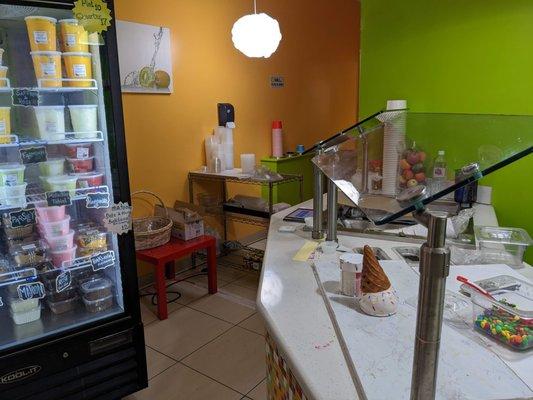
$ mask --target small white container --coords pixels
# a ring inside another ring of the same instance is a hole
[[[26,194],[25,196],[26,191],[27,183],[22,183],[24,184],[13,186],[0,186],[0,205],[18,207],[26,207],[27,205]]]
[[[97,138],[97,105],[68,105],[73,128],[76,138]]]
[[[42,176],[57,176],[64,175],[65,171],[65,158],[52,158],[45,161],[39,163],[39,168]]]
[[[512,267],[522,267],[524,254],[526,250],[533,242],[529,235],[524,229],[516,228],[481,226],[476,226],[474,230],[476,241],[481,251],[486,250],[493,253],[496,252],[512,256],[508,264]]]
[[[39,130],[39,138],[47,140],[65,140],[65,123],[64,106],[35,106],[34,110]]]
[[[45,178],[47,185],[48,191],[70,191],[70,196],[74,196],[76,187],[77,177],[73,176],[65,175],[55,176]]]
[[[36,321],[40,319],[41,315],[41,308],[39,302],[38,302],[36,307],[23,312],[14,312],[10,309],[10,314],[13,320],[16,325],[21,325]]]
[[[73,248],[74,230],[70,230],[68,234],[64,235],[56,236],[51,236],[45,235],[45,239],[52,251],[58,251],[65,250]]]
[[[70,230],[70,216],[66,215],[64,219],[58,221],[52,222],[39,221],[38,226],[47,241],[53,237],[59,236],[63,236],[69,234]]]
[[[0,186],[15,186],[20,185],[24,182],[24,177],[25,165],[14,163],[9,163],[7,164],[0,164]]]
[[[245,174],[253,174],[256,163],[256,159],[255,154],[241,154],[241,165],[242,173]]]
[[[30,299],[26,300],[16,299],[15,298],[10,301],[10,306],[11,312],[16,313],[22,313],[36,309],[39,305],[39,299]]]
[[[340,256],[341,283],[340,287],[343,295],[352,297],[361,295],[361,278],[363,262],[363,255],[352,253],[345,253]]]

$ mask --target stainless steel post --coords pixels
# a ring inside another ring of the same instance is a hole
[[[422,245],[420,256],[420,276],[415,345],[411,390],[411,400],[430,400],[435,398],[439,351],[442,325],[446,279],[449,274],[450,251],[445,245],[447,216],[443,213],[425,213],[419,217],[421,221],[427,222],[428,231],[427,242]]]
[[[328,190],[327,199],[327,234],[326,241],[332,241],[337,242],[337,220],[338,212],[337,214],[338,193],[337,188],[332,179],[328,179],[327,192]]]
[[[312,238],[318,240],[324,238],[323,224],[324,226],[323,213],[323,205],[324,183],[324,176],[320,169],[315,165],[313,163],[313,177],[314,181],[313,204],[313,223]],[[322,154],[322,150],[318,147],[317,154],[318,155]]]
[[[362,134],[361,138],[362,142],[363,159],[362,176],[362,193],[369,193],[369,184],[368,180],[369,170],[369,156],[368,139],[367,135]]]

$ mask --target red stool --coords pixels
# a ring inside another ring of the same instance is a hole
[[[207,249],[208,281],[208,290],[211,295],[217,292],[216,242],[216,239],[212,236],[205,235],[185,242],[179,239],[171,238],[170,242],[164,245],[151,249],[136,251],[137,258],[155,266],[155,286],[157,297],[159,319],[163,320],[168,318],[165,278],[174,279],[174,261],[202,249]]]

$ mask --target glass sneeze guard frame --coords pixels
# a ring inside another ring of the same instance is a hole
[[[418,113],[407,110],[390,110],[377,112],[353,126],[317,144],[323,150],[311,160],[351,201],[361,209],[368,219],[377,225],[387,224],[409,213],[423,209],[427,205],[524,157],[533,152],[533,116],[514,115],[432,113]],[[459,155],[447,151],[448,171],[455,170],[457,175],[453,177],[449,173],[438,181],[431,178],[432,161],[439,150],[447,150],[450,142],[463,142]],[[307,151],[314,151],[316,147]]]

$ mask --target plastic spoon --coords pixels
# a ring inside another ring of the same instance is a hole
[[[470,281],[465,277],[460,275],[455,278],[459,281],[474,289],[478,292],[495,301],[497,300],[489,293],[489,292],[482,288],[478,285]]]

